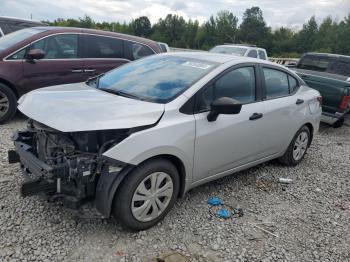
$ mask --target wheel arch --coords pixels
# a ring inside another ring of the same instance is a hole
[[[95,198],[95,205],[102,215],[106,217],[110,216],[113,203],[116,194],[120,185],[122,185],[125,179],[132,171],[137,165],[133,165],[128,164],[124,163],[125,165],[123,169],[117,174],[112,174],[102,175],[99,180],[97,186]],[[185,166],[181,159],[174,155],[166,154],[162,154],[160,155],[156,155],[146,159],[138,164],[139,165],[147,161],[158,159],[165,159],[171,162],[176,167],[180,177],[180,188],[179,192],[178,197],[183,197],[186,191],[186,171]]]
[[[310,140],[308,146],[310,146],[313,139],[314,132],[314,128],[312,124],[309,122],[307,123],[305,123],[304,126],[305,126],[309,129],[310,133]]]
[[[14,84],[13,84],[5,79],[0,77],[0,83],[1,83],[9,87],[14,93],[18,101],[19,97],[19,94]]]

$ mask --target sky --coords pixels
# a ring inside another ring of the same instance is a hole
[[[265,20],[270,27],[275,28],[283,26],[287,26],[294,29],[299,29],[313,14],[319,22],[329,15],[338,21],[341,20],[350,13],[350,0],[60,0],[56,1],[40,0],[0,0],[0,16],[6,16],[30,19],[31,15],[33,19],[39,21],[44,20],[48,20],[52,21],[57,18],[78,18],[87,15],[91,16],[94,20],[99,22],[103,21],[112,22],[110,21],[128,22],[132,19],[144,15],[149,17],[152,24],[157,22],[159,18],[164,18],[168,13],[181,15],[186,19],[197,19],[201,23],[208,19],[211,15],[216,13],[221,10],[228,10],[238,17],[241,23],[244,11],[253,6],[258,6],[262,9]]]

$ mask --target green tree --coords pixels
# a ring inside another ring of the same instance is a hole
[[[271,52],[273,56],[279,56],[284,53],[287,53],[295,51],[294,48],[294,42],[295,44],[294,38],[294,34],[292,30],[288,28],[282,27],[273,32],[272,37],[272,43]]]
[[[227,42],[231,43],[235,43],[236,42],[237,34],[237,30],[238,18],[235,16],[230,12],[226,10],[224,10],[218,12],[216,18],[216,42],[223,43]]]
[[[132,30],[135,35],[144,37],[148,37],[151,35],[152,29],[150,21],[147,16],[142,16],[138,18],[137,18],[130,23],[131,30]]]
[[[243,20],[240,26],[240,32],[239,34],[241,42],[245,43],[254,44],[265,47],[269,47],[269,41],[271,40],[271,36],[270,29],[267,27],[263,17],[263,11],[258,7],[253,7],[246,10],[243,16]]]
[[[301,53],[307,52],[310,51],[314,51],[317,49],[317,45],[316,40],[317,42],[318,29],[318,25],[314,16],[312,16],[308,22],[304,24],[302,30],[298,33],[296,43],[296,50]]]
[[[186,22],[182,16],[168,14],[165,19],[159,19],[158,23],[154,25],[153,29],[154,27],[155,34],[152,35],[152,39],[168,43],[168,45],[176,47],[185,47],[186,45],[185,35],[186,29]]]

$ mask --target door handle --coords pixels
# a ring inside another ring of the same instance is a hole
[[[255,113],[249,117],[249,120],[256,120],[263,117],[263,114],[261,113]]]
[[[297,99],[296,103],[297,105],[305,103],[304,102],[304,100],[302,99]]]
[[[84,71],[81,69],[74,69],[70,71],[73,73],[81,73]]]
[[[97,70],[95,69],[85,69],[84,72],[91,72],[89,73],[94,72]]]

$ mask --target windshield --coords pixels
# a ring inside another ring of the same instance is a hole
[[[247,50],[248,49],[243,47],[225,46],[217,46],[208,51],[214,53],[232,54],[235,55],[244,56],[244,55]]]
[[[4,36],[0,38],[0,51],[4,50],[38,33],[45,31],[47,29],[39,28],[26,28],[28,29],[24,29],[13,32]]]
[[[165,103],[170,101],[179,95],[201,78],[216,67],[219,63],[210,62],[191,58],[176,56],[163,56],[155,55],[127,64],[112,71],[101,77],[97,83],[97,88],[120,95],[143,100],[160,103]]]

